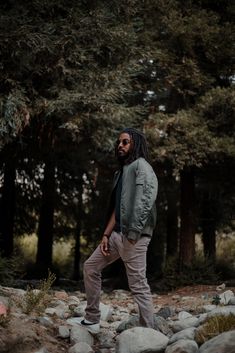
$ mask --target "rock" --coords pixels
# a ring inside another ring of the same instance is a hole
[[[166,320],[162,317],[155,314],[154,317],[154,329],[158,331],[159,331],[165,335],[170,336],[173,334],[173,333]]]
[[[164,307],[160,309],[156,314],[158,316],[160,316],[164,318],[165,319],[169,318],[167,317],[171,317],[175,314],[175,310],[173,308],[169,307]]]
[[[53,325],[53,321],[48,317],[44,316],[42,317],[38,317],[37,320],[40,324],[46,327],[53,327],[54,323]]]
[[[169,343],[170,344],[171,344],[181,339],[190,340],[194,340],[196,329],[195,327],[191,327],[183,330],[176,333],[170,338]]]
[[[62,300],[66,300],[68,297],[68,293],[67,295],[66,291],[62,290],[60,291],[55,291],[54,293],[54,297],[57,299]]]
[[[110,305],[106,305],[102,303],[100,303],[99,310],[100,308],[101,316],[101,320],[106,321],[110,320],[111,319],[113,310],[111,306]],[[85,315],[85,310],[87,303],[86,301],[82,301],[78,306],[74,308],[74,315],[80,317]]]
[[[178,320],[174,322],[171,325],[171,329],[172,327],[173,332],[178,332],[190,327],[197,327],[199,322],[199,319],[195,317],[189,317],[189,318],[182,320]]]
[[[115,347],[115,343],[114,340],[115,336],[116,336],[114,332],[110,331],[103,333],[99,333],[97,336],[97,338],[99,342],[100,348],[111,348]]]
[[[228,305],[224,307],[218,307],[213,310],[212,311],[208,313],[208,317],[214,316],[217,315],[225,315],[234,314],[235,316],[235,306],[231,305]]]
[[[235,305],[235,296],[231,298],[230,299],[228,303],[228,305]]]
[[[49,353],[49,351],[44,347],[42,347],[39,351],[33,352],[36,353]]]
[[[199,352],[200,353],[234,353],[235,351],[235,330],[231,331],[225,332],[213,338],[206,342],[200,347]]]
[[[63,325],[59,326],[58,330],[59,332],[59,337],[64,338],[69,338],[70,336],[70,328],[69,330],[68,326],[61,326]]]
[[[155,353],[164,351],[167,345],[169,339],[161,333],[153,329],[149,328],[140,327],[136,327],[124,331],[118,336],[116,346],[116,353],[136,353],[153,352]]]
[[[53,308],[51,307],[46,308],[45,313],[45,314],[53,316],[54,315],[55,315],[61,319],[64,319],[68,317],[69,315],[69,310],[68,306],[64,304],[62,306],[61,304]]]
[[[4,296],[0,296],[0,303],[5,305],[7,308],[9,304],[9,298]]]
[[[78,342],[80,343],[77,343],[68,350],[68,353],[93,353],[94,351],[87,343],[83,342]]]
[[[181,311],[180,313],[179,311],[178,318],[179,320],[183,320],[188,318],[193,316],[192,315],[192,314],[189,313],[185,311]]]
[[[109,321],[111,319],[113,310],[111,306],[110,305],[106,305],[102,303],[101,302],[99,308],[101,312],[101,320],[105,321]]]
[[[84,342],[91,346],[92,346],[94,342],[94,338],[93,337],[86,329],[81,326],[77,325],[79,326],[72,326],[70,334],[70,341],[73,345],[74,344],[81,342]]]
[[[222,284],[216,287],[216,291],[219,291],[224,290],[226,286],[225,283]]]
[[[192,340],[185,339],[181,339],[176,342],[167,347],[167,348],[165,351],[165,353],[197,353],[198,351],[198,346],[196,342]]]
[[[135,327],[139,325],[139,317],[137,316],[132,316],[130,317],[129,318],[129,319],[124,321],[120,323],[116,330],[119,333],[123,332],[125,330]]]
[[[228,304],[230,300],[230,299],[234,298],[234,293],[230,290],[228,290],[223,293],[219,295],[220,299],[220,304],[228,305]]]
[[[209,312],[215,309],[216,307],[216,305],[211,305],[213,304],[209,305],[210,304],[206,305],[205,305],[202,307],[205,312]]]

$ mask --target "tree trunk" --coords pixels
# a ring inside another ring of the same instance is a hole
[[[163,231],[154,230],[150,244],[148,248],[147,261],[147,274],[149,275],[153,275],[157,277],[159,277],[162,275],[165,258],[165,248],[166,236]]]
[[[80,240],[81,226],[80,219],[77,220],[77,225],[75,237],[75,241],[74,258],[74,268],[73,279],[75,280],[79,280],[80,278],[80,262],[81,258],[80,247]],[[78,216],[81,217],[81,215]]]
[[[54,209],[55,187],[55,166],[53,158],[50,155],[45,162],[44,175],[44,179],[42,189],[42,202],[41,206],[39,223],[38,234],[38,245],[36,262],[37,268],[42,276],[43,275],[47,274],[48,269],[51,268],[52,262],[53,233],[53,223]]]
[[[178,254],[178,211],[177,200],[178,202],[177,196],[176,183],[175,179],[171,176],[167,178],[166,183],[167,183],[165,188],[166,192],[167,204],[167,238],[166,255],[167,257],[172,256],[177,256]]]
[[[194,208],[195,202],[195,187],[194,174],[192,169],[184,169],[181,173],[181,203],[180,207],[181,211],[181,216],[180,239],[180,270],[185,265],[191,265],[195,252],[195,206]]]
[[[204,249],[204,256],[210,260],[214,263],[216,258],[216,218],[215,220],[216,214],[215,209],[216,201],[210,198],[210,196],[209,192],[205,191],[203,196],[202,215],[202,233],[203,231],[202,237]]]
[[[2,191],[1,210],[1,214],[0,218],[1,222],[0,231],[1,229],[0,247],[2,255],[8,257],[12,255],[13,251],[13,234],[14,224],[15,202],[15,186],[16,170],[14,161],[13,159],[5,162],[4,178]]]
[[[76,210],[76,214],[77,222],[75,234],[75,238],[74,259],[74,266],[73,279],[75,280],[79,280],[80,278],[80,262],[81,258],[80,245],[80,240],[82,224],[82,220],[85,215],[84,216],[83,209],[83,202],[82,198],[83,188],[83,182],[82,175],[83,174],[79,175],[78,184],[78,198],[76,206],[75,204]]]

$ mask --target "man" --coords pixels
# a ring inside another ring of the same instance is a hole
[[[115,154],[120,164],[120,168],[115,174],[110,203],[108,221],[100,244],[90,257],[84,264],[84,280],[87,299],[87,304],[85,318],[81,319],[79,323],[85,327],[92,333],[98,333],[99,329],[100,313],[99,309],[101,285],[101,272],[105,267],[121,257],[125,265],[129,287],[138,306],[141,325],[147,327],[153,327],[153,307],[152,298],[146,276],[146,256],[147,250],[156,221],[156,209],[155,202],[157,195],[158,184],[156,175],[147,160],[147,149],[146,140],[144,134],[133,128],[127,128],[121,132],[115,147]]]

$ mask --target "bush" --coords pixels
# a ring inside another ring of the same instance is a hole
[[[30,314],[28,313],[34,312],[38,314],[41,314],[44,310],[49,300],[49,291],[56,278],[56,276],[49,271],[47,279],[43,280],[40,284],[38,288],[39,289],[34,289],[28,286],[25,294],[23,298],[18,301],[17,300],[17,304],[22,310],[25,314]]]
[[[174,289],[178,287],[188,285],[217,283],[219,280],[219,275],[215,271],[213,263],[207,259],[204,259],[203,256],[196,256],[191,265],[192,266],[184,266],[179,272],[178,267],[178,259],[173,257],[173,258],[168,259],[165,265],[163,272],[163,279],[165,283],[170,289]]]
[[[208,340],[220,334],[221,333],[235,329],[235,315],[233,314],[226,315],[220,314],[222,315],[218,315],[208,318],[205,323],[197,332],[195,336],[195,338],[196,342],[200,345],[207,341]]]
[[[22,258],[19,258],[21,257],[15,255],[10,258],[5,258],[0,255],[0,282],[1,284],[6,286],[10,286],[14,283],[14,279],[21,277],[23,274],[23,269]]]

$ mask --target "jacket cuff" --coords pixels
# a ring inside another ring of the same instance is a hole
[[[139,240],[141,236],[141,232],[134,230],[130,230],[127,235],[127,239],[137,241]]]

